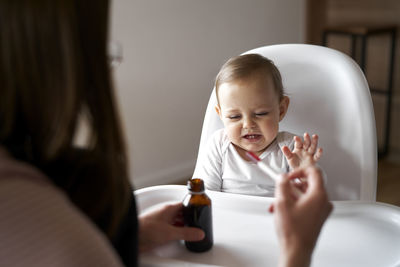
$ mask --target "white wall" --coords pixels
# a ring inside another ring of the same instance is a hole
[[[124,58],[122,63],[115,71],[115,81],[128,141],[133,182],[136,188],[158,184],[165,184],[191,176],[196,159],[203,117],[215,77],[221,65],[229,58],[256,47],[279,43],[294,43],[303,42],[305,27],[305,0],[125,0],[113,0],[111,38],[122,43]]]

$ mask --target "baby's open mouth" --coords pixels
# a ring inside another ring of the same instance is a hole
[[[259,134],[247,134],[242,137],[249,140],[255,140],[260,138],[262,136]]]

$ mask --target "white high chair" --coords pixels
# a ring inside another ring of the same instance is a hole
[[[254,53],[260,54],[272,60],[281,72],[285,92],[290,98],[290,103],[287,115],[280,123],[280,130],[291,132],[300,136],[305,132],[319,134],[319,146],[324,149],[323,156],[319,164],[325,171],[327,175],[327,189],[331,200],[355,200],[376,201],[377,165],[377,151],[375,119],[368,85],[364,76],[358,65],[348,56],[338,51],[325,47],[302,44],[284,44],[261,47],[246,52],[243,54]],[[214,109],[216,103],[215,88],[211,94],[204,119],[197,161],[197,166],[206,147],[207,140],[214,131],[224,127]]]

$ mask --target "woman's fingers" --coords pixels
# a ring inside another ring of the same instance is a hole
[[[289,174],[286,173],[281,175],[281,178],[277,184],[275,195],[277,200],[282,203],[276,203],[279,205],[283,205],[281,204],[287,205],[291,205],[295,202],[295,198],[293,198],[293,186],[294,186],[291,181]]]
[[[203,239],[204,239],[205,235],[204,231],[199,228],[191,227],[171,227],[170,232],[171,234],[170,239],[171,241],[176,240],[195,241],[199,241]]]

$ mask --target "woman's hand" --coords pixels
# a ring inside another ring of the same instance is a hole
[[[158,209],[139,216],[139,250],[142,252],[147,251],[156,247],[175,240],[199,241],[204,238],[204,233],[201,229],[192,227],[183,227],[182,207],[182,203],[177,203],[175,204],[168,204]]]
[[[325,189],[321,170],[313,165],[306,168],[296,170],[288,174],[282,175],[282,180],[278,183],[276,193],[276,200],[273,209],[275,213],[275,224],[277,229],[277,233],[281,249],[280,266],[284,267],[295,266],[309,266],[311,260],[311,256],[321,229],[325,221],[331,212],[333,207],[329,200]],[[293,197],[293,180],[296,178],[300,178],[308,184],[303,189],[303,194],[297,197]]]
[[[320,159],[322,155],[322,148],[318,148],[318,135],[314,134],[311,139],[309,133],[304,133],[304,142],[300,137],[296,136],[294,138],[295,144],[292,152],[287,146],[282,147],[282,151],[284,154],[291,168],[294,169],[301,167],[305,167],[309,165],[312,165]]]

